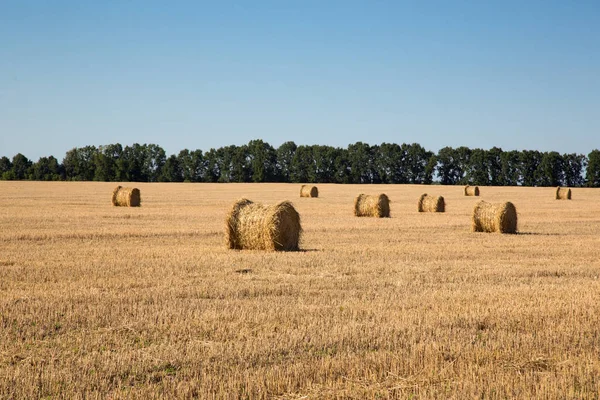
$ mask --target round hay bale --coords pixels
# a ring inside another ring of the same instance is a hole
[[[140,190],[136,188],[131,188],[127,187],[117,186],[113,191],[112,198],[112,202],[113,206],[138,207],[141,205],[141,199]]]
[[[569,188],[561,188],[560,186],[556,188],[555,200],[556,199],[567,200],[571,200],[571,189]]]
[[[478,186],[470,186],[468,185],[464,187],[464,195],[467,196],[479,196],[480,194],[480,192]]]
[[[300,193],[300,197],[318,197],[318,189],[316,186],[306,185],[302,185],[301,188]]]
[[[390,217],[390,209],[389,205],[390,201],[386,194],[372,195],[359,194],[355,199],[354,206],[354,215],[360,217],[364,216],[371,217],[376,217],[380,218],[385,217]]]
[[[420,196],[418,203],[418,212],[445,212],[445,202],[443,196],[430,196],[425,193]]]
[[[477,202],[473,210],[472,223],[472,232],[489,232],[512,233],[517,233],[517,212],[515,207],[512,202],[498,203],[489,203],[484,200]]]
[[[244,198],[235,202],[227,216],[225,230],[226,242],[229,249],[236,249],[286,251],[299,251],[299,244],[302,231],[299,214],[288,200],[274,205],[263,205]]]

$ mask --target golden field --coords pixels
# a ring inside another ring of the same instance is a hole
[[[554,200],[555,188],[481,187],[481,197],[464,197],[462,187],[403,185],[318,185],[319,198],[299,198],[299,184],[123,184],[141,189],[141,208],[111,207],[111,195],[116,183],[0,182],[0,399],[46,398],[51,399],[191,398],[210,399],[320,399],[325,398],[484,399],[598,399],[600,391],[600,189],[573,189],[573,201]],[[233,201],[243,196],[266,204],[291,199],[301,216],[304,233],[300,252],[229,251],[224,244],[224,219]],[[478,200],[513,202],[518,210],[518,235],[471,233],[471,211]],[[358,193],[386,193],[391,200],[391,218],[354,218],[353,201]],[[417,201],[423,192],[446,198],[446,213],[417,213]]]

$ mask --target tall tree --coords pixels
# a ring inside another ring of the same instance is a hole
[[[490,185],[488,156],[486,151],[481,149],[474,149],[470,151],[469,162],[467,166],[465,179],[467,184],[485,186]]]
[[[41,181],[57,181],[61,179],[61,167],[56,158],[52,156],[47,157],[41,157],[37,162],[32,165],[31,170],[31,179]]]
[[[586,172],[586,185],[590,187],[600,187],[600,150],[596,149],[590,152],[588,156],[588,162]]]
[[[520,182],[520,152],[516,150],[505,152],[501,153],[501,176],[499,182],[500,185],[507,186],[517,186]]]
[[[540,164],[538,166],[536,173],[537,181],[539,186],[561,186],[564,179],[563,164],[562,156],[557,152],[556,151],[543,153]]]
[[[278,174],[283,182],[291,182],[291,167],[296,150],[297,146],[293,141],[289,141],[284,143],[276,150],[277,156],[277,164]]]
[[[408,171],[404,163],[406,156],[406,145],[400,146],[397,144],[383,143],[378,147],[378,152],[375,156],[375,167],[377,170],[382,183],[407,183],[408,179],[407,175]]]
[[[504,185],[504,182],[502,174],[502,157],[504,153],[502,149],[497,147],[494,147],[486,152],[486,160],[488,167],[489,184],[493,186],[499,186]]]
[[[296,183],[301,183],[310,182],[315,179],[314,157],[312,153],[312,146],[301,145],[296,148],[290,167],[290,181]]]
[[[163,148],[158,145],[154,144],[145,145],[145,156],[143,165],[147,175],[149,182],[157,182],[161,175],[161,171],[166,161],[166,154]]]
[[[565,154],[562,156],[563,162],[563,167],[564,185],[571,187],[576,187],[583,186],[585,182],[583,174],[583,170],[585,169],[587,161],[586,157],[584,155],[572,153],[573,154]]]
[[[538,186],[538,178],[536,172],[540,163],[541,163],[542,155],[543,154],[538,151],[523,150],[520,154],[519,170],[520,170],[521,181],[524,186]]]
[[[177,156],[183,176],[183,180],[186,182],[202,182],[206,179],[207,169],[206,162],[202,150],[189,151],[188,148],[180,151]]]
[[[8,179],[12,178],[12,164],[11,160],[7,157],[3,155],[0,159],[0,179],[10,180]]]
[[[348,146],[347,152],[351,170],[350,175],[353,183],[380,183],[381,181],[376,165],[375,156],[379,151],[379,146],[370,146],[369,144],[361,142],[357,142]]]
[[[87,146],[80,148],[74,148],[68,151],[65,156],[62,163],[65,169],[66,179],[68,180],[83,181],[91,181],[94,179],[96,166],[94,162],[98,152],[98,149],[94,146]]]
[[[431,158],[435,155],[416,143],[408,145],[402,144],[403,153],[405,157],[405,168],[408,182],[415,184],[430,183],[432,182],[435,165],[438,162]]]
[[[122,145],[118,143],[116,144],[111,144],[98,147],[98,152],[93,156],[93,161],[95,165],[95,171],[94,180],[99,181],[122,181],[126,177],[119,173],[118,160],[122,157],[123,151]]]
[[[18,153],[13,157],[12,162],[12,179],[17,180],[22,180],[29,179],[30,172],[30,168],[32,163],[27,157],[20,153]]]
[[[135,142],[133,145],[124,147],[121,158],[117,160],[117,165],[118,169],[117,176],[120,177],[119,181],[142,182],[148,182],[149,178],[148,171],[145,167],[146,149],[146,145],[141,145]]]
[[[253,140],[248,143],[247,148],[248,149],[247,156],[252,182],[272,182],[276,180],[277,176],[277,154],[274,148],[269,144],[260,140]]]
[[[159,182],[183,182],[183,170],[181,167],[180,162],[177,156],[171,154],[166,160],[164,165],[161,170],[161,174],[159,177]]]

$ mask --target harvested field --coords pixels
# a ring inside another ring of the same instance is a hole
[[[298,184],[135,184],[144,194],[144,207],[109,207],[106,200],[115,183],[0,182],[0,398],[250,398],[254,399],[343,398],[549,398],[592,399],[600,392],[600,325],[600,190],[581,188],[570,202],[556,202],[546,188],[485,187],[484,199],[495,204],[510,199],[518,208],[518,235],[471,234],[471,215],[477,199],[465,196],[460,187],[435,187],[451,207],[439,214],[415,213],[415,201],[424,191],[423,185],[319,185],[325,196],[315,201],[294,201],[301,218],[303,233],[301,252],[235,251],[223,246],[223,222],[232,203],[243,196],[267,205],[298,197]],[[386,193],[391,199],[391,218],[355,218],[351,212],[356,193]]]

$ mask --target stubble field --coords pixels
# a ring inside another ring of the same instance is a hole
[[[554,200],[554,188],[481,187],[481,197],[463,197],[462,187],[402,185],[319,185],[320,198],[299,198],[299,184],[134,184],[141,190],[142,208],[111,207],[112,183],[0,182],[0,399],[44,398],[97,399],[146,398],[257,399],[385,398],[440,399],[491,398],[596,399],[600,389],[600,189],[573,189],[573,201]],[[300,252],[229,251],[224,244],[224,220],[231,203],[243,196],[265,204],[291,199],[301,216],[304,233]],[[478,199],[514,202],[519,216],[519,235],[470,233],[471,210]],[[392,219],[354,218],[352,201],[358,193],[386,193],[390,198]],[[446,197],[446,213],[417,213],[417,200],[423,192]]]

